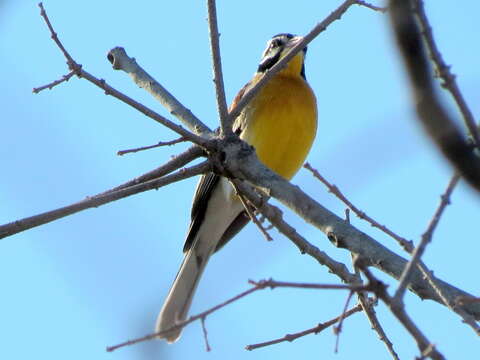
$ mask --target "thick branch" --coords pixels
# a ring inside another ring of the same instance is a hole
[[[412,89],[413,95],[417,108],[418,117],[427,132],[445,156],[457,170],[476,190],[480,192],[480,158],[473,152],[466,139],[453,120],[441,104],[435,92],[430,69],[421,36],[419,26],[413,15],[413,0],[390,0],[390,14],[398,45],[401,51]]]
[[[422,36],[425,40],[429,55],[435,65],[435,68],[438,75],[443,81],[442,86],[450,92],[456,103],[463,117],[465,123],[477,147],[480,147],[480,134],[473,115],[458,86],[454,76],[450,71],[450,66],[446,65],[434,39],[432,29],[427,17],[424,7],[423,0],[414,0],[414,11],[419,21]]]
[[[247,155],[245,148],[240,151],[241,155],[235,153],[235,146],[225,147],[227,173],[248,181],[258,187],[268,195],[274,197],[295,212],[306,221],[312,224],[326,234],[329,239],[335,246],[348,249],[352,253],[360,255],[369,265],[377,268],[395,278],[399,280],[407,261],[376,241],[371,237],[355,228],[308,196],[297,186],[293,185],[268,169],[259,162],[253,152]],[[417,268],[413,270],[411,281],[411,290],[422,298],[427,298],[444,304],[438,295],[424,279],[422,274]],[[441,280],[434,278],[439,287],[448,299],[452,301],[459,296],[472,296],[467,293]],[[480,304],[466,304],[463,310],[480,320]]]
[[[211,134],[211,130],[203,123],[187,108],[182,104],[166,89],[142,68],[138,64],[135,59],[129,57],[123,47],[116,47],[109,51],[107,58],[112,64],[113,69],[118,70],[122,70],[127,73],[136,84],[147,91],[165,107],[171,114],[177,118],[194,133],[205,136]]]

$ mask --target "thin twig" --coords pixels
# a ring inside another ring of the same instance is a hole
[[[205,324],[205,317],[202,317],[201,319],[201,323],[203,335],[206,347],[206,351],[209,352],[211,351],[211,347],[210,347],[208,339],[208,335],[207,330]]]
[[[260,343],[247,345],[245,349],[249,351],[283,342],[291,342],[307,335],[312,334],[318,334],[327,328],[331,326],[341,320],[341,316],[338,317],[317,325],[315,327],[298,332],[297,333],[287,334],[281,338],[276,339]],[[362,310],[361,305],[357,305],[343,314],[342,314],[344,319]]]
[[[173,326],[160,332],[154,333],[118,344],[113,346],[107,347],[107,351],[110,352],[122,347],[131,345],[150,340],[162,335],[178,329],[183,328],[187,325],[197,320],[204,320],[206,317],[224,307],[256,291],[277,287],[289,287],[315,289],[346,289],[356,291],[362,291],[369,290],[369,285],[359,287],[344,285],[333,285],[311,284],[307,284],[284,282],[278,282],[271,279],[269,280],[253,281],[249,279],[249,284],[253,285],[253,287],[233,297],[228,300],[194,316],[189,317],[187,320],[180,322]]]
[[[122,156],[129,153],[134,153],[159,147],[167,146],[171,146],[177,144],[181,142],[185,142],[186,140],[185,138],[181,137],[180,138],[169,141],[163,142],[158,142],[157,144],[146,146],[135,148],[124,150],[119,150],[116,155]]]
[[[443,81],[442,86],[450,92],[462,115],[465,123],[477,147],[480,147],[480,136],[477,124],[471,111],[463,96],[461,91],[458,86],[456,80],[456,76],[451,73],[450,66],[446,65],[434,39],[432,29],[425,11],[423,0],[416,0],[412,2],[414,3],[413,10],[419,22],[421,30],[421,34],[425,41],[429,55],[435,66],[436,71],[438,75]]]
[[[267,241],[273,241],[273,239],[257,218],[253,212],[251,207],[247,202],[245,198],[242,193],[238,190],[236,183],[239,180],[232,180],[231,183],[235,190],[237,195],[242,203],[249,217],[256,226],[265,237]]]
[[[413,242],[402,237],[397,234],[391,230],[386,226],[381,224],[354,205],[340,190],[336,185],[332,184],[321,175],[318,170],[314,169],[308,162],[304,164],[304,168],[308,170],[312,173],[314,177],[321,181],[327,187],[329,191],[339,199],[355,213],[357,217],[370,223],[372,226],[377,228],[397,241],[402,247],[407,252],[411,253],[414,249]]]
[[[388,351],[392,356],[393,360],[399,360],[399,357],[393,347],[393,344],[388,337],[381,324],[376,314],[374,307],[376,304],[376,300],[374,301],[368,298],[365,293],[357,292],[357,296],[362,309],[371,325],[372,329],[376,332],[379,338],[386,346]],[[361,282],[361,277],[360,272],[354,261],[355,257],[352,253],[352,261],[354,268],[355,274]]]
[[[0,239],[40,225],[42,225],[89,208],[95,208],[113,201],[146,191],[156,189],[184,179],[202,174],[208,172],[211,168],[210,163],[206,161],[186,169],[182,169],[172,174],[160,178],[147,181],[142,183],[118,190],[112,191],[97,195],[67,206],[19,220],[0,226]]]
[[[249,280],[248,283],[260,288],[264,289],[265,288],[273,289],[278,288],[297,288],[306,289],[329,290],[348,290],[351,292],[371,291],[371,288],[370,284],[326,284],[310,283],[288,282],[278,281],[271,279],[257,281]]]
[[[380,7],[369,3],[365,1],[359,0],[357,0],[356,3],[358,5],[360,5],[371,9],[375,11],[378,11],[384,13],[389,9],[386,7]]]
[[[42,3],[40,3],[41,15],[44,19],[51,33],[51,37],[63,54],[67,60],[67,63],[71,71],[75,72],[76,75],[89,81],[104,90],[106,95],[110,95],[122,101],[149,117],[175,132],[179,134],[186,139],[204,147],[209,147],[208,141],[205,139],[189,131],[167,119],[149,108],[124,94],[107,84],[105,80],[97,78],[83,69],[71,56],[59,39],[43,7]]]
[[[258,83],[245,93],[237,104],[235,108],[231,109],[229,115],[231,124],[235,118],[236,118],[250,101],[267,82],[279,71],[286,66],[286,65],[297,53],[301,51],[315,38],[322,32],[326,30],[329,25],[335,21],[340,19],[343,14],[347,11],[349,7],[355,4],[359,5],[363,5],[359,0],[346,0],[335,10],[319,23],[307,34],[279,61],[268,71],[264,75],[258,82]]]
[[[232,128],[232,124],[231,120],[228,116],[228,109],[226,101],[223,77],[222,66],[219,43],[219,36],[215,0],[207,0],[208,17],[210,44],[212,55],[212,60],[216,98],[217,102],[217,108],[220,120],[221,130],[221,134],[227,137],[233,135]]]
[[[291,226],[286,222],[283,219],[281,210],[276,207],[265,202],[249,187],[242,183],[237,183],[237,185],[242,194],[252,203],[259,212],[268,219],[270,223],[276,227],[280,232],[291,240],[295,244],[302,254],[308,254],[318,261],[322,265],[327,266],[330,271],[340,277],[345,283],[353,283],[355,279],[355,276],[349,272],[348,268],[342,263],[336,261],[304,238]]]
[[[160,332],[149,334],[145,336],[127,341],[116,345],[107,347],[106,350],[107,352],[111,352],[116,350],[122,347],[129,346],[142,342],[150,340],[174,330],[180,329],[193,322],[199,320],[208,316],[212,313],[217,311],[222,308],[234,302],[263,288],[255,286],[231,298],[226,301],[215,306],[205,311],[194,316],[189,317],[187,320],[180,322],[173,326]]]
[[[408,253],[412,253],[415,249],[412,241],[408,241],[404,238],[395,233],[385,226],[379,223],[357,207],[347,199],[345,195],[334,185],[329,182],[315,169],[308,163],[303,166],[310,171],[311,171],[314,176],[327,186],[330,192],[338,198],[352,210],[360,218],[368,222],[396,240]],[[421,260],[418,263],[418,267],[424,277],[437,295],[439,300],[445,305],[462,317],[463,321],[471,327],[480,336],[480,327],[475,323],[475,318],[460,308],[456,307],[454,303],[448,299],[435,279],[432,273]],[[451,179],[449,184],[458,181],[458,174],[454,174]],[[386,344],[393,356],[397,356],[389,349],[393,350],[387,342]],[[381,334],[379,338],[383,338]]]
[[[415,268],[424,252],[427,245],[431,240],[435,229],[446,207],[450,202],[450,196],[457,183],[459,180],[459,176],[455,175],[449,183],[445,192],[441,197],[441,201],[434,214],[425,233],[423,234],[420,242],[413,252],[412,257],[404,269],[399,281],[399,285],[393,298],[394,301],[401,302],[406,289],[409,283],[409,279],[413,268]]]
[[[375,278],[366,265],[359,257],[355,261],[355,266],[358,266],[360,270],[364,273],[369,281],[372,285],[376,284],[373,290],[377,297],[381,299],[389,308],[392,313],[410,334],[416,342],[421,354],[424,354],[434,360],[444,360],[444,357],[426,337],[407,314],[403,305],[398,305],[398,303],[394,302],[387,292],[385,284]]]
[[[194,160],[204,155],[204,151],[199,146],[193,145],[185,151],[171,158],[167,163],[163,164],[155,169],[141,175],[135,178],[108,190],[96,195],[103,195],[108,193],[135,185],[157,178],[161,177],[174,171],[179,169]]]
[[[46,89],[52,90],[51,89],[54,87],[64,82],[66,82],[77,72],[73,71],[71,71],[67,74],[62,76],[62,78],[54,81],[48,84],[35,88],[33,88],[32,92],[37,94],[38,93]]]
[[[334,332],[336,336],[336,340],[335,344],[334,353],[338,353],[340,336],[342,330],[343,320],[345,319],[345,315],[347,311],[350,301],[354,293],[353,291],[350,291],[347,297],[344,308],[341,315],[340,314],[340,319],[337,326],[334,327]]]

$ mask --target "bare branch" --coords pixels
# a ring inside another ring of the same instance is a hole
[[[206,318],[202,316],[201,321],[202,330],[203,334],[206,348],[207,353],[211,351],[211,347],[210,347],[208,339],[208,335],[207,330],[205,324]]]
[[[349,7],[355,4],[363,5],[361,1],[355,0],[346,0],[335,10],[322,21],[315,26],[309,33],[304,36],[302,40],[297,43],[289,52],[268,71],[264,75],[258,82],[257,84],[244,94],[242,98],[237,104],[235,108],[231,110],[229,114],[230,118],[230,124],[236,118],[250,101],[267,82],[279,71],[286,66],[286,65],[298,52],[302,51],[305,47],[309,43],[322,32],[326,30],[329,25],[335,21],[340,19],[343,14],[347,11]]]
[[[271,224],[275,226],[278,230],[292,241],[298,248],[302,254],[307,254],[314,258],[322,265],[327,266],[330,271],[341,278],[345,283],[354,283],[356,279],[354,275],[349,272],[347,267],[342,263],[336,261],[318,248],[310,243],[304,238],[291,226],[283,220],[281,211],[277,208],[260,199],[254,191],[242,183],[238,182],[237,185],[242,194],[255,206],[257,210],[269,220]]]
[[[383,13],[387,12],[388,8],[386,7],[382,7],[376,6],[365,1],[359,0],[357,0],[356,3],[358,5],[360,5],[371,9],[375,11],[378,11]]]
[[[248,345],[244,348],[249,351],[283,342],[291,342],[307,335],[312,334],[318,334],[327,328],[333,325],[339,321],[342,317],[346,318],[362,310],[361,305],[357,305],[340,316],[320,324],[312,328],[295,333],[290,334],[286,334],[284,337],[260,343]]]
[[[51,37],[66,58],[69,69],[78,76],[87,80],[104,90],[106,95],[110,95],[129,105],[137,110],[168,128],[176,132],[186,139],[204,147],[208,147],[207,140],[199,136],[186,130],[182,127],[174,123],[140,103],[108,85],[105,80],[97,78],[84,70],[83,70],[82,66],[75,62],[69,53],[63,45],[54,30],[43,6],[40,2],[41,15],[44,19],[51,33]]]
[[[232,128],[232,119],[229,119],[228,114],[228,109],[226,101],[223,77],[222,67],[219,43],[219,36],[215,0],[207,0],[208,17],[210,44],[212,54],[212,58],[214,78],[215,89],[217,104],[217,108],[220,120],[221,130],[221,134],[225,136],[229,136],[233,135]]]
[[[167,175],[161,178],[148,181],[122,189],[108,192],[94,196],[70,205],[26,218],[19,220],[0,226],[0,239],[4,238],[37,226],[42,225],[78,212],[90,208],[95,208],[113,201],[146,191],[159,188],[178,181],[191,177],[202,174],[210,170],[210,163],[206,161],[187,169],[182,169],[170,175]]]
[[[427,245],[431,240],[435,229],[446,207],[450,202],[450,196],[460,177],[456,174],[451,180],[445,192],[441,197],[440,203],[434,214],[426,231],[422,236],[422,238],[419,244],[414,251],[411,259],[404,269],[399,281],[399,284],[396,292],[393,298],[394,301],[401,302],[410,278],[413,268],[415,268],[424,252]]]
[[[375,278],[368,268],[366,263],[361,258],[357,257],[354,262],[364,273],[372,285],[375,284],[377,285],[374,291],[377,296],[388,306],[390,310],[415,340],[422,355],[427,356],[435,360],[444,360],[444,357],[426,337],[407,314],[403,305],[398,305],[387,293],[385,284]]]
[[[443,81],[442,86],[450,92],[462,115],[465,123],[477,147],[480,147],[480,134],[473,115],[460,90],[457,84],[455,75],[450,72],[450,66],[446,65],[434,39],[432,29],[425,11],[423,0],[415,0],[413,3],[413,10],[419,22],[421,33],[425,41],[429,55],[435,66],[436,71],[438,75]]]
[[[252,221],[257,227],[264,236],[265,237],[267,241],[273,241],[273,239],[268,232],[262,225],[253,212],[251,207],[247,202],[243,195],[238,189],[237,184],[236,185],[237,180],[232,180],[231,183],[235,190],[237,195],[242,203],[249,217]]]
[[[349,304],[354,292],[350,291],[347,297],[343,311],[341,315],[340,314],[340,319],[337,326],[334,327],[334,332],[336,336],[336,339],[334,353],[338,353],[339,344],[340,336],[342,330],[343,320],[345,319],[345,315],[347,311],[348,307]]]
[[[392,343],[386,334],[376,314],[374,307],[376,305],[376,301],[377,300],[373,301],[367,297],[365,293],[357,292],[357,296],[362,309],[371,325],[373,330],[376,332],[380,340],[384,343],[388,350],[394,360],[399,360],[399,356],[394,349]],[[359,281],[361,281],[361,276],[358,267],[355,266],[355,257],[352,253],[352,260],[354,267],[356,276],[358,277]]]
[[[174,330],[180,329],[197,320],[205,319],[209,315],[214,312],[244,297],[264,288],[255,286],[233,297],[228,300],[209,309],[201,313],[194,316],[189,317],[187,320],[180,322],[173,326],[160,332],[156,333],[149,334],[143,337],[138,338],[131,340],[112,346],[106,348],[106,352],[111,352],[116,350],[122,347],[129,346],[142,342],[150,340]]]
[[[225,166],[227,174],[248,181],[266,194],[275,198],[295,212],[306,221],[312,224],[326,234],[331,243],[338,247],[347,249],[351,252],[360,256],[371,265],[399,280],[407,261],[391,251],[366,234],[353,227],[314,200],[298,188],[268,169],[259,162],[253,152],[247,155],[246,149],[242,148],[242,156],[235,155],[234,146],[224,148],[226,156]],[[247,187],[239,189],[244,193],[249,201],[278,228],[285,226],[281,231],[294,241],[301,250],[305,251],[304,246],[310,251],[311,245],[302,238],[290,226],[275,221],[281,220],[281,213],[277,216],[278,212],[265,206]],[[423,299],[428,298],[443,304],[436,291],[429,286],[420,270],[417,267],[414,271],[410,288]],[[439,279],[432,277],[438,286],[449,300],[452,301],[459,296],[469,296],[469,294]],[[463,309],[476,319],[480,319],[480,304],[467,304]],[[347,282],[351,282],[353,276],[349,273]],[[312,252],[316,254],[320,250],[316,249]]]
[[[350,202],[337,186],[330,183],[315,169],[308,163],[303,166],[310,171],[311,171],[314,176],[327,186],[330,192],[331,192],[351,209],[360,218],[367,221],[373,226],[378,228],[399,242],[400,245],[409,253],[413,253],[414,249],[413,242],[409,241],[395,233],[385,226],[380,224],[364,212],[357,208],[354,204]],[[480,328],[476,323],[474,318],[462,309],[455,306],[455,303],[448,299],[434,278],[432,273],[423,262],[419,260],[418,267],[422,273],[423,276],[438,296],[439,301],[461,316],[464,322],[472,327],[476,333],[480,335]],[[450,181],[448,188],[458,181],[458,176],[456,173]],[[398,355],[391,351],[388,343],[385,343],[394,357]],[[454,189],[446,191],[450,192]],[[381,333],[379,338],[382,338]]]
[[[304,164],[304,168],[310,171],[314,176],[327,186],[328,190],[333,194],[354,212],[359,218],[368,222],[373,226],[377,228],[397,241],[402,247],[407,252],[411,253],[414,249],[413,242],[402,237],[397,234],[391,230],[386,226],[381,224],[354,205],[340,190],[337,186],[332,184],[321,175],[318,170],[314,169],[308,162]]]
[[[398,45],[401,51],[406,69],[408,73],[413,95],[417,108],[418,118],[430,136],[445,156],[457,170],[476,190],[480,192],[480,159],[474,152],[455,122],[443,107],[435,92],[429,65],[420,33],[419,25],[415,20],[412,9],[412,0],[390,0],[390,15]]]
[[[346,285],[340,284],[324,284],[310,283],[288,282],[278,281],[271,279],[257,281],[249,280],[248,283],[263,289],[266,288],[272,289],[279,288],[293,288],[325,290],[348,290],[351,292],[372,291],[372,287],[368,284],[350,284]]]
[[[122,156],[129,153],[134,153],[159,147],[167,146],[171,146],[186,141],[186,139],[182,137],[180,137],[180,138],[169,141],[163,142],[158,142],[157,144],[146,146],[131,149],[123,150],[119,150],[116,155]]]
[[[117,70],[121,70],[127,73],[136,84],[148,92],[164,106],[171,114],[177,118],[195,134],[203,136],[211,135],[212,131],[203,123],[187,108],[181,103],[166,89],[156,80],[141,67],[138,64],[134,58],[130,58],[123,47],[116,47],[108,51],[107,58],[112,64],[113,69]]]
[[[74,74],[75,76],[75,71],[71,71],[67,74],[62,76],[62,78],[54,81],[48,84],[41,86],[37,88],[33,88],[32,92],[37,94],[38,93],[46,89],[47,89],[51,90],[54,87],[64,82],[67,82]]]

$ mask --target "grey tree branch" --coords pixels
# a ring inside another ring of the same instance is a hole
[[[208,19],[209,29],[210,44],[212,56],[215,89],[217,104],[217,108],[220,120],[221,132],[223,136],[229,136],[233,135],[232,128],[232,122],[228,115],[228,109],[226,101],[220,52],[219,41],[219,36],[215,0],[207,0]]]
[[[413,0],[390,0],[390,16],[398,46],[401,52],[408,75],[412,90],[413,98],[417,108],[418,117],[423,126],[443,154],[472,187],[480,192],[480,158],[473,152],[464,135],[456,126],[455,122],[441,104],[435,92],[430,69],[421,36],[421,32],[413,14]]]
[[[459,179],[459,176],[455,175],[449,183],[445,192],[441,197],[441,201],[432,218],[425,233],[423,234],[420,242],[413,252],[412,257],[405,268],[400,278],[398,286],[393,299],[395,301],[401,302],[407,286],[409,282],[409,278],[413,270],[417,265],[426,248],[427,244],[432,240],[433,233],[446,207],[450,202],[450,196]]]
[[[318,179],[327,186],[330,192],[336,196],[340,200],[360,218],[368,222],[396,240],[402,246],[404,250],[411,254],[415,251],[412,241],[407,240],[394,232],[384,225],[382,225],[357,207],[343,194],[339,188],[328,181],[315,169],[308,163],[303,166],[310,171]],[[480,328],[473,317],[465,312],[463,309],[457,307],[455,302],[452,303],[442,292],[442,288],[437,285],[432,273],[419,258],[417,265],[423,276],[437,294],[441,302],[462,317],[463,321],[471,327],[480,336]],[[450,181],[446,191],[442,198],[440,208],[444,208],[448,202],[449,197],[459,179],[459,174],[454,174]],[[440,218],[441,211],[437,210],[432,223],[427,232],[431,238],[434,229]],[[408,285],[404,280],[402,287]],[[399,288],[402,283],[400,280]]]
[[[226,160],[224,164],[227,172],[238,178],[246,180],[270,196],[274,197],[295,212],[306,221],[310,223],[326,234],[330,241],[337,247],[344,248],[368,261],[369,266],[373,266],[399,280],[407,261],[391,251],[366,234],[347,223],[342,219],[325,208],[306,194],[297,186],[293,185],[261,164],[252,151],[247,156],[247,148],[240,149],[236,144],[225,147]],[[417,268],[413,270],[410,289],[423,299],[431,299],[443,304],[443,302],[438,295],[423,278],[423,274]],[[449,301],[453,301],[459,296],[472,296],[467,293],[437,278],[433,278]],[[476,319],[480,319],[480,304],[466,304],[463,309]],[[247,198],[262,212],[262,203],[257,202],[242,189]],[[273,223],[275,216],[267,217]]]
[[[141,192],[159,188],[184,179],[202,174],[210,170],[210,163],[206,161],[187,169],[182,169],[172,174],[159,178],[142,182],[138,184],[125,187],[120,187],[115,190],[110,190],[70,205],[43,213],[18,220],[0,226],[0,239],[10,236],[15,234],[59,219],[90,208],[94,208]]]
[[[229,115],[230,119],[230,124],[240,114],[243,109],[264,85],[279,71],[286,66],[287,63],[300,51],[322,32],[326,30],[329,25],[335,21],[340,19],[343,14],[347,11],[349,7],[355,4],[360,5],[364,5],[362,1],[352,0],[346,0],[335,10],[322,21],[315,26],[309,33],[304,36],[302,40],[297,43],[289,52],[268,71],[264,75],[258,82],[257,84],[244,94],[242,98],[237,104],[235,108],[230,111]]]
[[[194,133],[203,136],[211,135],[212,131],[203,123],[187,108],[181,103],[166,89],[142,68],[138,64],[134,58],[129,57],[123,47],[115,47],[109,51],[107,57],[115,70],[122,70],[130,76],[134,83],[148,92],[164,106],[170,113],[178,119]]]
[[[280,338],[259,343],[247,345],[245,348],[246,350],[251,351],[260,348],[277,344],[283,342],[291,342],[307,335],[314,334],[316,335],[340,321],[342,319],[344,319],[362,310],[362,306],[358,304],[349,310],[345,312],[341,315],[323,323],[319,323],[317,326],[295,333],[286,334],[286,335]]]
[[[342,263],[336,261],[304,238],[291,226],[283,220],[281,211],[276,207],[269,204],[263,199],[258,196],[250,187],[238,181],[236,184],[241,193],[253,204],[260,213],[264,216],[283,234],[287,237],[295,244],[302,254],[307,254],[317,260],[320,264],[325,266],[333,273],[342,279],[345,283],[352,284],[356,282],[356,278],[353,274],[349,272],[347,267]]]
[[[415,0],[413,3],[413,10],[419,22],[421,33],[425,41],[429,55],[433,62],[438,75],[443,81],[442,86],[450,92],[456,103],[463,117],[465,123],[477,147],[480,147],[480,134],[473,115],[459,88],[454,75],[450,71],[450,66],[446,65],[433,37],[433,32],[425,11],[423,0]]]
[[[394,360],[399,360],[398,354],[396,352],[393,347],[393,344],[388,337],[381,324],[376,314],[374,307],[375,303],[368,298],[367,294],[361,292],[357,292],[357,296],[360,304],[364,313],[371,325],[373,330],[376,332],[379,338],[385,345],[388,351],[391,355]],[[355,274],[358,278],[360,283],[362,281],[359,269],[355,265],[355,257],[352,253],[352,262],[355,270]]]
[[[393,301],[389,294],[387,293],[385,285],[382,282],[375,278],[368,268],[368,264],[363,261],[361,257],[357,257],[354,261],[356,266],[364,273],[371,284],[378,284],[374,289],[375,294],[384,302],[399,321],[411,335],[415,340],[422,356],[429,357],[434,360],[445,360],[444,356],[438,351],[433,343],[428,340],[428,339],[407,314],[403,305],[399,305],[397,302]]]

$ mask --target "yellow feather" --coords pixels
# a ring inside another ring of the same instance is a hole
[[[309,85],[300,75],[300,71],[303,64],[303,54],[299,54],[291,60],[287,67],[274,76],[260,91],[252,100],[245,110],[245,126],[240,137],[245,141],[255,147],[258,157],[266,166],[287,179],[291,179],[303,164],[315,137],[317,125],[317,109],[315,96]]]

